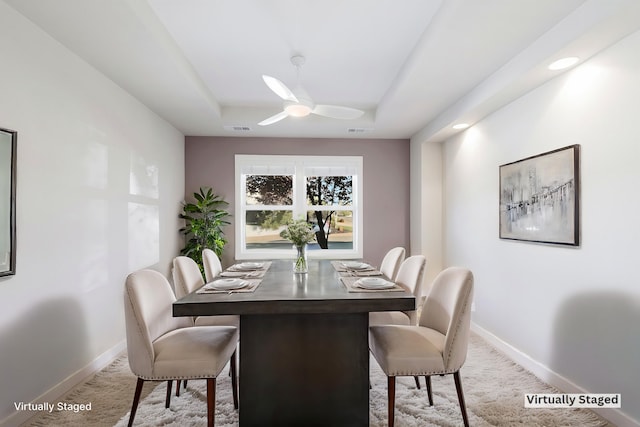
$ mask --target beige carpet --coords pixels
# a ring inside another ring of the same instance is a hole
[[[524,393],[552,393],[557,391],[497,352],[477,336],[472,336],[467,361],[461,372],[471,426],[512,426],[545,427],[568,426],[596,427],[613,426],[590,411],[574,409],[524,409]],[[73,403],[92,403],[92,411],[83,413],[59,412],[41,415],[24,426],[114,426],[121,427],[126,426],[136,379],[130,372],[126,358],[122,357],[86,383],[71,391],[62,401]],[[452,376],[433,377],[434,407],[428,407],[424,385],[421,390],[417,390],[412,378],[399,378],[396,390],[396,427],[461,426],[462,421]],[[181,427],[206,425],[206,394],[204,381],[190,381],[188,389],[178,397],[173,396],[170,409],[164,409],[166,383],[152,383],[146,386],[136,417],[134,426],[170,426]],[[370,426],[386,426],[386,378],[373,359],[371,361]],[[218,378],[216,413],[216,426],[223,427],[237,426],[237,413],[233,410],[229,377],[226,371]]]

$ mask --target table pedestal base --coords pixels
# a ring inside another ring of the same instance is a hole
[[[240,403],[239,423],[241,427],[260,426],[330,426],[367,427],[369,423],[369,385],[368,313],[350,313],[346,314],[289,314],[241,315],[240,332]]]

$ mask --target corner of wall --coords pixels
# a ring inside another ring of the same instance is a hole
[[[425,277],[425,289],[429,289],[430,285],[435,277],[443,269],[443,236],[442,232],[443,204],[443,177],[442,144],[424,142],[420,139],[412,138],[410,149],[411,158],[410,169],[410,196],[411,254],[421,253],[427,257],[427,267]]]

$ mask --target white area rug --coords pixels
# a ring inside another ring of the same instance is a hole
[[[467,361],[460,372],[471,426],[495,426],[555,427],[560,426],[602,427],[613,426],[589,410],[569,409],[524,409],[524,393],[553,393],[558,392],[494,350],[479,337],[472,335]],[[130,372],[126,358],[121,358],[89,381],[70,392],[62,401],[73,403],[92,403],[92,410],[88,412],[56,412],[41,415],[25,426],[112,426],[123,427],[127,425],[136,379]],[[463,425],[452,375],[432,377],[434,406],[429,408],[423,378],[421,390],[416,389],[413,377],[399,378],[396,388],[396,427],[455,426]],[[166,383],[147,383],[133,426],[164,426],[181,427],[206,425],[206,385],[204,381],[189,381],[187,390],[175,397],[175,384],[170,409],[164,409]],[[387,425],[387,399],[386,378],[372,357],[371,361],[370,426],[381,427]],[[218,378],[216,405],[216,426],[223,427],[237,426],[238,418],[232,404],[230,378],[226,370]]]

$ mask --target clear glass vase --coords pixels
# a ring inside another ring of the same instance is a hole
[[[307,245],[306,244],[299,246],[295,245],[296,252],[296,256],[295,260],[293,264],[293,269],[295,273],[303,274],[308,272],[307,253]]]

